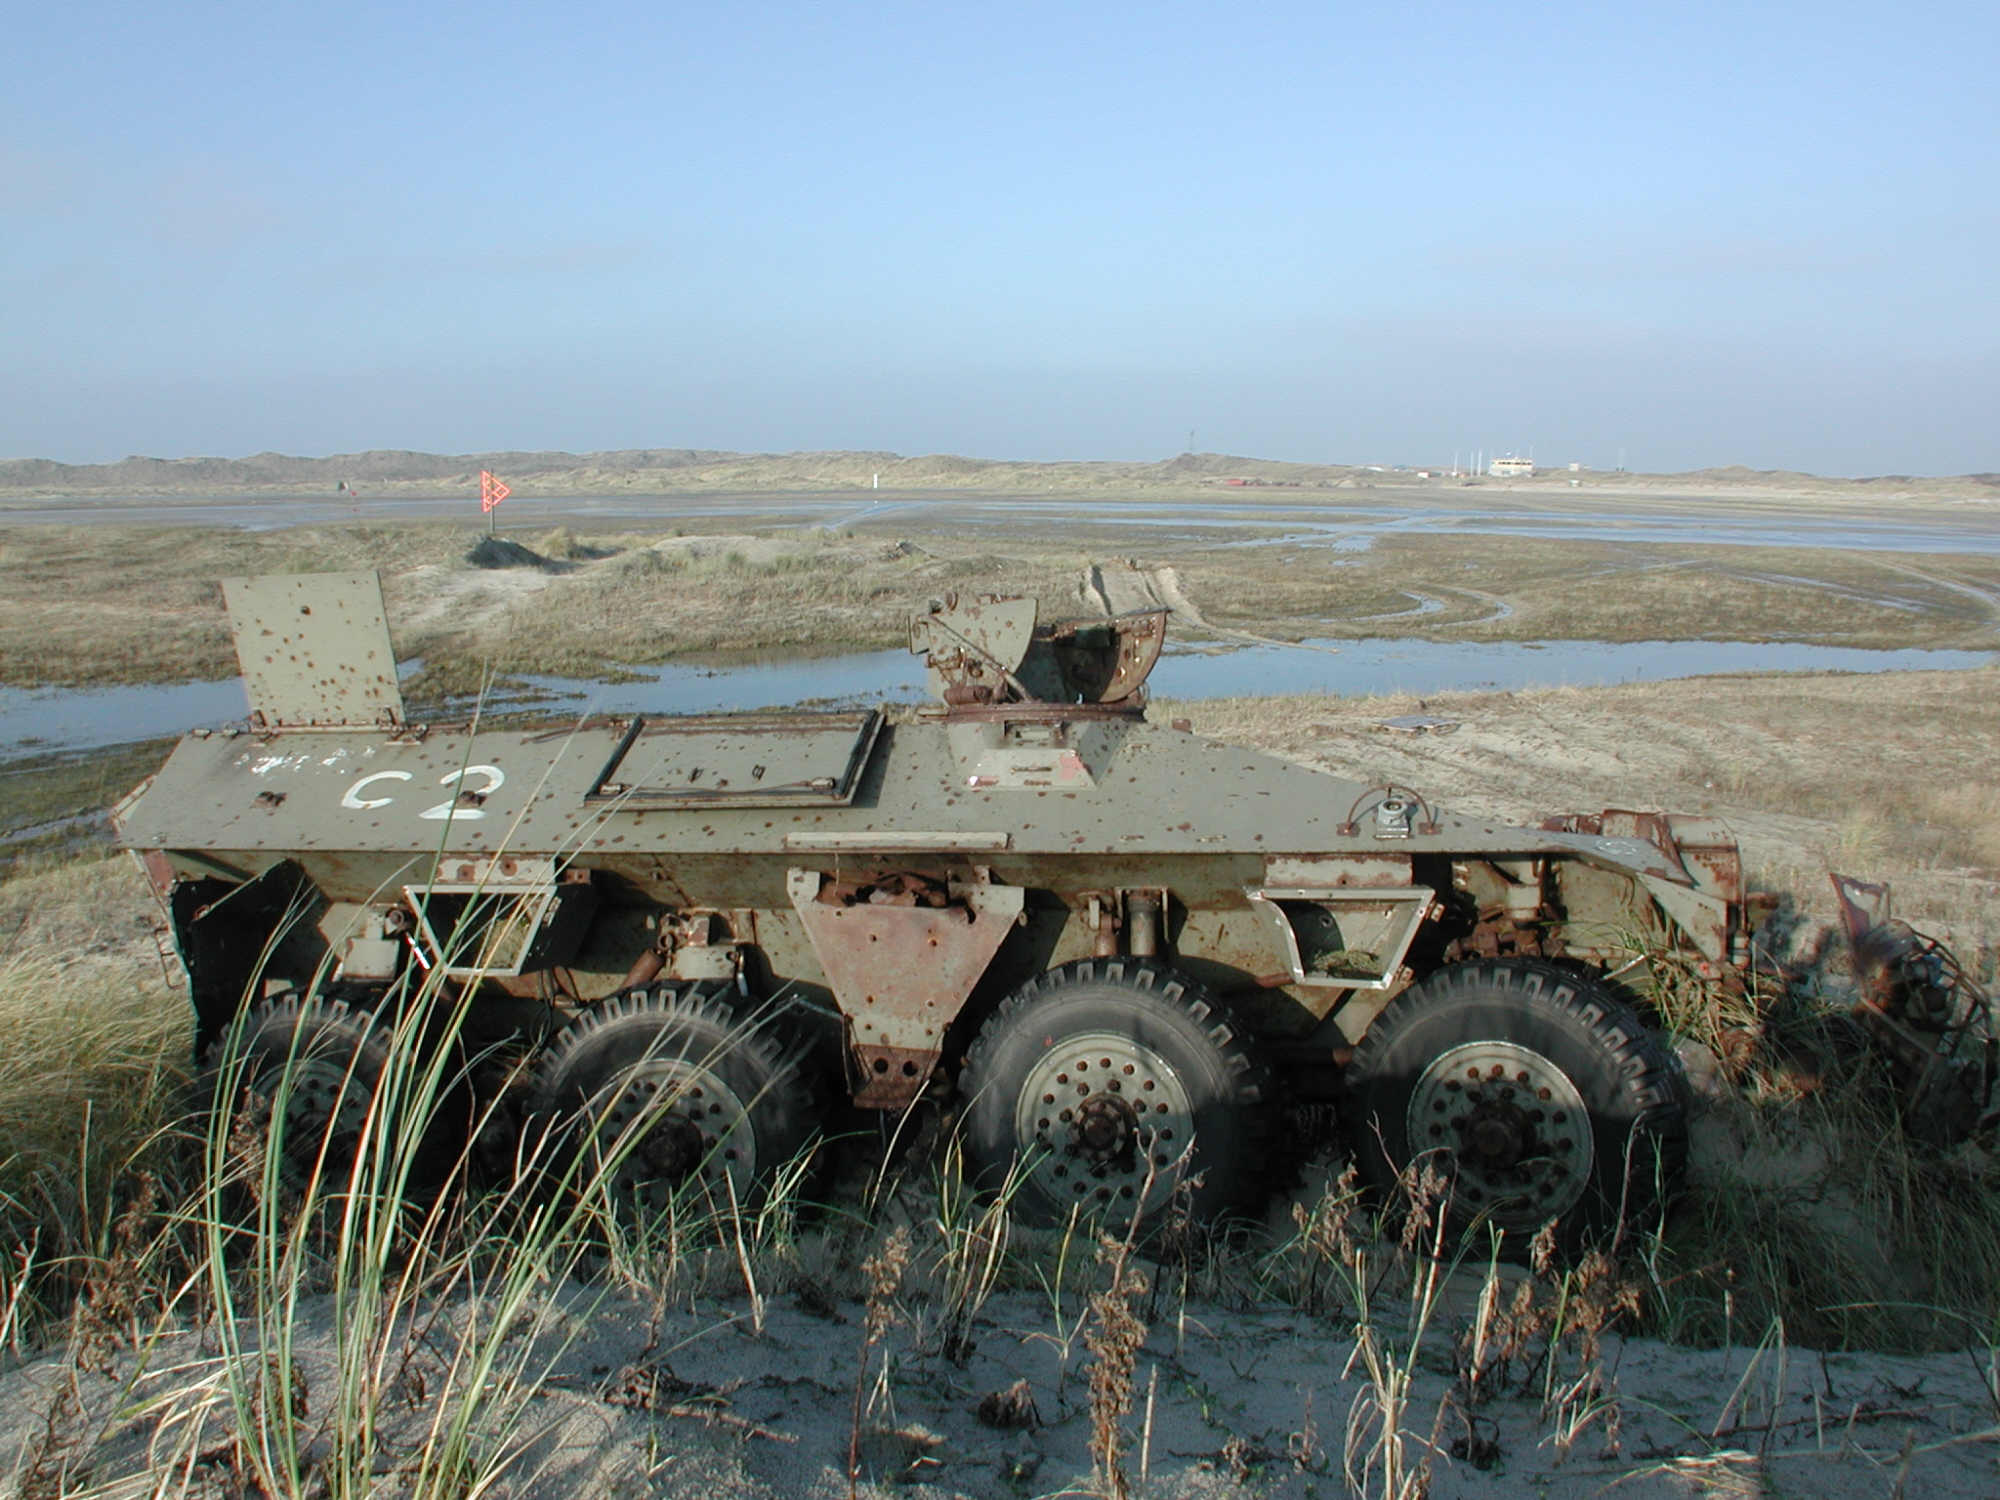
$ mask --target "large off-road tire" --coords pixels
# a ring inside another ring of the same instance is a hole
[[[745,1017],[718,999],[662,985],[625,992],[584,1014],[559,1035],[535,1071],[532,1114],[550,1134],[541,1145],[543,1171],[588,1194],[594,1182],[607,1187],[618,1211],[642,1220],[658,1215],[682,1191],[693,1189],[714,1209],[756,1204],[776,1174],[804,1152],[818,1123],[812,1090],[799,1053],[770,1018]]]
[[[258,1004],[240,1026],[210,1048],[204,1089],[234,1139],[246,1127],[262,1129],[262,1148],[276,1153],[283,1185],[296,1193],[316,1177],[325,1191],[345,1192],[355,1178],[356,1157],[383,1079],[391,1064],[392,1023],[339,1000],[305,997],[293,991]],[[409,1171],[394,1181],[368,1179],[359,1185],[405,1195],[430,1192],[451,1172],[463,1147],[467,1107],[459,1078],[445,1075],[434,1100],[401,1099],[407,1119],[377,1124],[376,1131],[417,1129],[423,1135]],[[397,1144],[379,1133],[385,1147]]]
[[[1011,1190],[1014,1213],[1027,1223],[1060,1224],[1080,1209],[1119,1221],[1156,1213],[1181,1191],[1194,1222],[1218,1221],[1257,1195],[1274,1098],[1268,1072],[1212,994],[1163,964],[1127,957],[1076,961],[1040,975],[1005,1000],[984,1025],[967,1056],[961,1079],[964,1148],[974,1180],[991,1191]]]
[[[1677,1181],[1687,1155],[1686,1086],[1678,1060],[1651,1036],[1634,1012],[1592,976],[1540,960],[1512,959],[1451,964],[1400,996],[1376,1019],[1357,1048],[1348,1074],[1354,1149],[1365,1175],[1386,1188],[1432,1164],[1449,1180],[1449,1221],[1459,1228],[1483,1220],[1506,1231],[1512,1253],[1525,1253],[1527,1239],[1555,1219],[1559,1243],[1571,1249],[1619,1228],[1649,1222]]]

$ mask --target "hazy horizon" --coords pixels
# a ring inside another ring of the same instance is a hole
[[[1437,460],[1386,463],[1348,459],[1284,460],[1256,454],[1185,451],[1160,457],[1101,456],[1080,459],[998,458],[991,455],[932,452],[906,453],[880,449],[801,449],[765,452],[716,449],[709,445],[628,443],[612,449],[494,449],[459,451],[376,447],[324,453],[286,452],[268,449],[250,453],[134,453],[107,460],[68,461],[37,454],[0,454],[0,464],[53,462],[75,467],[110,467],[126,463],[248,463],[262,458],[314,464],[386,454],[405,454],[428,459],[488,459],[501,456],[593,458],[618,453],[695,451],[713,453],[723,459],[780,462],[794,457],[875,458],[895,462],[919,462],[930,459],[1027,466],[1077,464],[1165,466],[1179,459],[1218,460],[1255,465],[1295,463],[1333,468],[1414,471],[1448,469],[1455,459],[1460,469],[1471,471],[1476,456],[1482,466],[1510,450],[1463,451]],[[1837,475],[1807,470],[1758,469],[1748,465],[1720,463],[1689,470],[1650,470],[1582,467],[1589,473],[1627,472],[1639,478],[1732,471],[1797,473],[1809,478],[1838,481],[1884,479],[1937,480],[1998,477],[1990,471]],[[1537,460],[1537,473],[1551,476],[1567,469],[1567,462]]]
[[[1208,4],[1023,4],[998,13],[915,5],[714,7],[354,7],[322,14],[222,0],[194,12],[80,1],[15,18],[16,71],[0,121],[0,452],[80,464],[153,456],[701,447],[751,453],[874,450],[1015,460],[1153,460],[1189,449],[1308,463],[1463,464],[1474,449],[1655,473],[1734,465],[1842,476],[2000,471],[1991,414],[2000,395],[2000,306],[1990,272],[2000,102],[1984,73],[2000,31],[1990,7],[1945,2],[1908,15],[1784,2],[1750,10],[1556,5],[1514,13],[1459,2],[1386,14],[1283,1],[1254,12]]]

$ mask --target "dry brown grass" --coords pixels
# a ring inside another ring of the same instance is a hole
[[[1443,639],[1745,639],[1862,645],[1991,647],[2000,641],[2000,560],[1751,548],[1389,533],[1360,553],[1292,543],[1297,518],[1239,516],[1233,526],[1190,536],[1124,529],[1037,513],[1006,529],[969,527],[934,505],[831,530],[760,526],[724,516],[682,520],[674,533],[524,531],[549,568],[479,570],[465,556],[482,532],[462,523],[324,526],[268,531],[109,525],[0,527],[0,563],[10,582],[0,606],[0,683],[173,680],[229,674],[234,668],[216,580],[233,574],[381,569],[397,648],[464,682],[486,666],[509,672],[599,673],[629,663],[774,650],[797,654],[893,644],[928,595],[949,591],[1037,595],[1052,616],[1071,610],[1075,575],[1089,562],[1134,554],[1141,567],[1175,566],[1188,596],[1216,626],[1279,638],[1415,635]]]
[[[469,545],[464,528],[438,525],[316,527],[257,532],[220,528],[102,525],[0,528],[0,570],[9,582],[0,600],[0,681],[10,684],[168,681],[229,676],[236,670],[219,588],[223,577],[272,572],[382,570],[392,572],[450,558]]]
[[[767,651],[799,656],[831,648],[890,647],[906,639],[908,614],[933,595],[950,591],[1020,593],[1053,598],[1064,592],[1084,559],[1068,553],[937,555],[887,546],[880,541],[814,531],[769,538],[725,537],[672,539],[634,546],[556,587],[519,595],[503,609],[468,629],[454,630],[447,616],[425,650],[489,661],[503,671],[592,673],[618,663],[653,663],[680,656],[719,659]]]
[[[1357,554],[1299,545],[1195,554],[1179,559],[1187,589],[1214,621],[1278,635],[1348,637],[1387,635],[1448,639],[1737,640],[1803,641],[1860,646],[1991,645],[2000,604],[2000,562],[1980,556],[1954,559],[1802,549],[1538,539],[1533,537],[1388,534]]]
[[[147,1173],[175,1157],[171,1133],[184,1111],[193,1023],[177,969],[161,958],[143,880],[126,857],[100,855],[0,883],[0,1093],[0,1243],[9,1246],[17,1315],[13,1328],[0,1329],[0,1347],[19,1339],[42,1299],[19,1293],[46,1280],[73,1286],[108,1245],[116,1215]]]

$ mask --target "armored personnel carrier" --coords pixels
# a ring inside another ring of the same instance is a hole
[[[1432,1163],[1447,1182],[1453,1216],[1529,1233],[1554,1218],[1575,1235],[1648,1210],[1679,1169],[1686,1142],[1683,1074],[1615,978],[1640,952],[1675,955],[1723,983],[1750,961],[1738,849],[1723,826],[1702,818],[1611,809],[1517,828],[1451,815],[1409,788],[1351,782],[1147,720],[1145,682],[1163,646],[1166,611],[1047,624],[1031,599],[934,600],[910,626],[936,701],[914,710],[604,718],[522,728],[410,722],[400,697],[377,580],[365,573],[230,580],[225,589],[253,711],[242,727],[191,734],[117,815],[170,911],[204,1050],[233,1029],[273,1059],[311,1039],[364,1076],[383,1062],[379,1014],[416,990],[463,996],[470,1027],[534,1050],[533,1110],[605,1132],[644,1118],[644,1172],[670,1182],[697,1174],[745,1193],[843,1110],[894,1111],[926,1099],[950,1104],[973,1172],[1011,1185],[1017,1212],[1057,1222],[1077,1208],[1149,1209],[1175,1191],[1202,1217],[1248,1206],[1310,1126],[1332,1121],[1377,1182]]]

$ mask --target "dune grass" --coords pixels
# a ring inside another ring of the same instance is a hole
[[[141,884],[126,859],[97,856],[0,883],[0,1061],[0,1244],[12,1248],[0,1305],[6,1319],[0,1344],[19,1352],[44,1334],[110,1247],[114,1222],[148,1178],[191,1181],[175,1131],[184,1117],[191,1031],[178,975],[159,954]]]
[[[1752,1349],[1751,1369],[1812,1341],[1800,1296],[1847,1296],[1866,1284],[1813,1240],[1789,1240],[1779,1266],[1743,1251],[1778,1244],[1759,1223],[1750,1240],[1691,1237],[1680,1222],[1559,1265],[1542,1239],[1509,1266],[1485,1230],[1447,1236],[1433,1178],[1416,1172],[1394,1203],[1367,1200],[1345,1175],[1306,1195],[1271,1229],[1157,1243],[1114,1221],[1010,1235],[1005,1204],[962,1197],[953,1174],[916,1166],[843,1209],[802,1199],[803,1171],[784,1172],[773,1198],[753,1207],[686,1190],[650,1219],[636,1220],[608,1191],[642,1116],[600,1157],[528,1156],[511,1184],[436,1183],[416,1144],[453,1082],[448,1054],[424,1049],[414,1009],[387,1040],[390,1060],[358,1128],[335,1148],[285,1139],[290,1075],[253,1093],[224,1072],[220,1092],[265,1108],[220,1112],[178,1141],[199,1166],[177,1189],[149,1176],[105,1226],[63,1314],[51,1309],[37,1341],[59,1358],[40,1418],[12,1466],[21,1494],[232,1492],[294,1497],[375,1495],[391,1474],[398,1494],[452,1498],[512,1490],[545,1463],[549,1397],[573,1389],[576,1345],[600,1311],[638,1299],[755,1337],[773,1295],[853,1312],[846,1472],[853,1492],[887,1475],[882,1454],[904,1435],[895,1394],[919,1366],[964,1364],[994,1296],[1041,1298],[1040,1341],[1074,1377],[991,1394],[981,1420],[1025,1427],[1071,1414],[1086,1425],[1094,1495],[1143,1495],[1157,1455],[1151,1429],[1160,1368],[1191,1309],[1290,1306],[1344,1332],[1345,1372],[1328,1369],[1323,1434],[1308,1416],[1283,1454],[1233,1435],[1218,1457],[1244,1477],[1274,1460],[1382,1500],[1421,1497],[1448,1454],[1482,1464],[1498,1409],[1538,1407],[1542,1446],[1559,1455],[1613,1445],[1625,1410],[1610,1340],[1619,1333],[1668,1332]],[[636,1357],[601,1380],[604,1401],[696,1420],[652,1334]],[[1994,1324],[1937,1308],[1920,1343],[1991,1356]],[[1847,1333],[1909,1328],[1886,1303]],[[1736,1397],[1712,1402],[1719,1433]],[[15,1282],[0,1284],[0,1302],[23,1300]]]
[[[218,1163],[189,1154],[190,1022],[177,978],[159,951],[142,883],[122,856],[77,862],[0,884],[0,918],[15,934],[0,968],[0,1025],[11,1040],[0,1062],[0,1135],[11,1148],[0,1166],[0,1195],[14,1240],[38,1243],[42,1263],[96,1253],[139,1176],[212,1184]],[[1773,992],[1730,1001],[1723,1011],[1697,992],[1667,1014],[1677,1032],[1714,1045],[1716,1026],[1755,1031],[1759,1050],[1744,1083],[1722,1107],[1747,1168],[1719,1198],[1756,1197],[1753,1167],[1769,1171],[1783,1144],[1790,1165],[1768,1185],[1779,1208],[1787,1196],[1842,1194],[1860,1220],[1887,1235],[1888,1261],[1938,1289],[1951,1316],[1994,1318],[2000,1280],[1958,1242],[2000,1242],[1987,1228],[2000,1197],[1978,1150],[1939,1152],[1905,1140],[1872,1054],[1855,1041],[1838,1008],[1800,993]],[[974,1308],[995,1285],[1033,1283],[1036,1274],[997,1268],[1017,1252],[988,1203],[962,1195],[948,1153],[939,1169],[924,1168],[936,1197],[930,1216],[958,1279],[949,1283],[946,1307]],[[1699,1201],[1667,1227],[1663,1248],[1692,1264],[1725,1260],[1767,1234],[1704,1220],[1715,1208]],[[1311,1277],[1278,1269],[1282,1254],[1256,1272],[1257,1293],[1310,1306],[1319,1296]],[[1804,1327],[1800,1291],[1787,1276],[1754,1277],[1747,1256],[1736,1295],[1749,1298],[1755,1284]],[[1910,1291],[1897,1281],[1870,1284],[1866,1302]],[[1299,1224],[1308,1239],[1326,1239],[1326,1231]],[[1694,1315],[1684,1301],[1674,1316],[1684,1323]],[[1031,1236],[1024,1254],[1041,1255]]]
[[[1620,1331],[1750,1345],[1891,1343],[1989,1354],[1999,1341],[1989,1203],[2000,1200],[1963,1160],[1940,1189],[1939,1162],[1901,1144],[1856,1161],[1858,1211],[1888,1212],[1905,1280],[1933,1274],[1929,1305],[1913,1320],[1890,1285],[1833,1252],[1851,1230],[1801,1206],[1803,1183],[1705,1194],[1659,1228],[1561,1266],[1540,1242],[1507,1266],[1484,1230],[1447,1237],[1433,1179],[1414,1173],[1399,1202],[1369,1201],[1346,1175],[1302,1195],[1269,1229],[1141,1241],[1130,1224],[1073,1222],[1056,1230],[1010,1233],[1005,1202],[965,1196],[949,1160],[910,1159],[843,1204],[814,1202],[798,1162],[763,1202],[717,1202],[696,1180],[649,1218],[635,1219],[610,1186],[646,1115],[598,1153],[565,1157],[531,1134],[516,1176],[480,1182],[467,1155],[438,1163],[426,1121],[453,1107],[456,1055],[427,1045],[422,1006],[379,1020],[388,1063],[340,1140],[286,1139],[295,1073],[259,1083],[222,1071],[218,1097],[238,1103],[178,1130],[165,1096],[132,1088],[135,1060],[165,1044],[157,1029],[99,1017],[126,1045],[72,1053],[79,1074],[153,1102],[105,1125],[97,1189],[76,1181],[69,1201],[97,1198],[63,1245],[30,1236],[0,1280],[14,1350],[53,1349],[61,1360],[38,1425],[13,1463],[18,1489],[31,1494],[246,1492],[295,1497],[372,1495],[390,1473],[400,1494],[478,1496],[533,1477],[546,1430],[545,1399],[572,1377],[574,1347],[598,1309],[633,1295],[756,1332],[773,1295],[855,1309],[848,1473],[857,1490],[896,1424],[894,1391],[918,1357],[963,1361],[995,1296],[1034,1292],[1045,1307],[1039,1340],[1062,1349],[1074,1382],[1042,1387],[1039,1398],[1087,1420],[1097,1495],[1142,1494],[1152,1460],[1152,1390],[1140,1384],[1149,1338],[1203,1306],[1292,1307],[1348,1332],[1345,1387],[1329,1386],[1326,1436],[1306,1435],[1289,1461],[1382,1500],[1419,1497],[1446,1450],[1473,1454],[1497,1403],[1537,1402],[1546,1444],[1561,1452],[1615,1433],[1621,1402],[1605,1341]],[[1853,1152],[1886,1118],[1851,1112],[1858,1091],[1787,1113],[1774,1096],[1752,1100],[1768,1124]],[[606,1383],[618,1403],[673,1406],[672,1371],[645,1351]],[[74,1018],[29,1009],[48,1037],[70,1036]],[[158,1055],[137,1076],[181,1083]],[[1239,1463],[1270,1462],[1237,1437]]]
[[[149,1479],[155,1494],[219,1485],[231,1493],[343,1497],[375,1494],[386,1465],[412,1497],[478,1495],[534,1443],[521,1411],[588,1320],[592,1303],[617,1285],[664,1286],[721,1252],[755,1294],[753,1262],[768,1260],[797,1206],[718,1203],[697,1177],[654,1217],[635,1221],[615,1189],[624,1157],[674,1099],[662,1097],[588,1152],[565,1151],[560,1132],[527,1131],[511,1171],[487,1183],[476,1150],[497,1101],[467,1117],[465,1081],[481,1060],[436,1039],[456,1034],[471,993],[446,995],[435,970],[369,1018],[329,1002],[308,1002],[290,1052],[277,1060],[232,1036],[196,1080],[171,1058],[186,1045],[186,1023],[148,1004],[120,1009],[42,948],[0,971],[0,1017],[19,1039],[0,1078],[0,1126],[15,1149],[0,1165],[0,1207],[20,1248],[0,1270],[0,1344],[19,1356],[53,1345],[65,1360],[42,1419],[13,1463],[17,1489],[32,1496],[92,1493],[103,1480]],[[137,1421],[147,1435],[137,1454],[116,1439]]]

